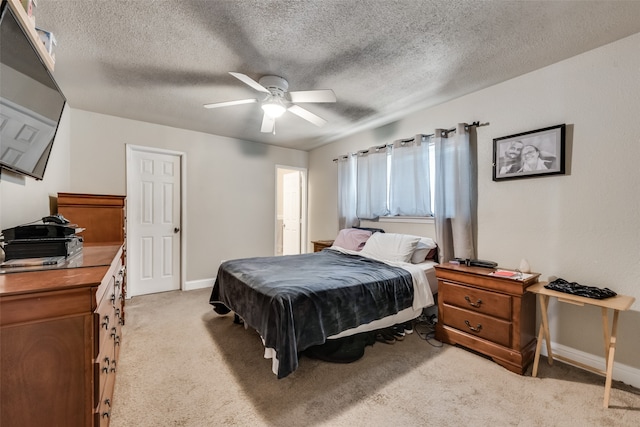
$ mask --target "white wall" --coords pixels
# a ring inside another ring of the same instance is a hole
[[[308,152],[282,148],[108,116],[80,110],[67,108],[63,114],[44,179],[40,181],[4,173],[0,182],[0,227],[4,229],[36,220],[55,211],[57,192],[72,192],[126,195],[125,144],[156,147],[187,153],[187,252],[188,256],[187,281],[213,282],[220,260],[252,256],[269,256],[274,254],[275,196],[275,164],[307,168]]]
[[[110,194],[126,194],[125,157],[125,144],[155,147],[187,153],[187,257],[187,281],[214,279],[220,260],[252,256],[269,256],[274,254],[275,196],[275,164],[307,167],[308,152],[282,148],[136,121],[74,109],[72,128],[71,160],[73,165],[70,191]]]
[[[640,33],[628,38],[444,104],[418,112],[385,127],[361,133],[312,151],[310,155],[310,239],[331,239],[337,234],[336,167],[331,160],[337,156],[419,133],[432,133],[435,128],[450,128],[461,122],[490,122],[490,126],[478,128],[479,198],[478,257],[497,261],[503,267],[517,267],[521,258],[527,258],[534,271],[542,273],[542,278],[556,276],[584,284],[610,288],[636,298],[633,311],[621,313],[615,366],[630,366],[634,376],[640,372],[640,275],[640,194],[637,187],[640,183],[640,130],[638,126],[640,109]],[[567,175],[498,182],[492,182],[492,139],[563,123],[569,126],[569,166]],[[552,340],[562,346],[599,357],[603,356],[602,329],[599,310],[551,303]],[[640,375],[635,384],[640,387]]]

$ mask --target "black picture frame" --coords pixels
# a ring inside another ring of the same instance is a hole
[[[562,124],[494,139],[493,140],[493,181],[497,181],[565,174],[565,150],[566,124]]]

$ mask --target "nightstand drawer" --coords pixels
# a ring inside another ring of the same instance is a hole
[[[511,323],[500,319],[451,306],[445,303],[445,308],[442,321],[444,324],[455,328],[466,333],[479,337],[506,347],[511,346]]]
[[[512,304],[511,297],[507,295],[454,284],[446,281],[439,281],[439,297],[442,298],[444,303],[450,305],[466,309],[472,311],[498,317],[506,320],[510,320],[512,316],[511,308]]]

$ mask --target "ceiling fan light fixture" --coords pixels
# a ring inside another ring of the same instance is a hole
[[[272,75],[264,75],[257,81],[242,73],[230,72],[231,75],[257,91],[265,94],[262,99],[245,99],[205,104],[204,108],[215,108],[232,106],[256,102],[261,104],[264,113],[261,128],[261,133],[275,133],[275,121],[287,111],[319,127],[324,125],[328,122],[321,117],[301,107],[296,103],[336,103],[335,93],[330,89],[288,92],[289,84],[284,78]]]
[[[277,97],[273,96],[262,104],[262,108],[267,115],[273,118],[277,118],[283,115],[286,110],[286,108],[281,100]]]

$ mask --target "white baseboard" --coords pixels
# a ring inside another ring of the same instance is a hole
[[[595,356],[595,355],[580,351],[573,348],[561,345],[552,341],[551,344],[553,353],[579,362],[596,369],[605,370],[605,361],[604,357]],[[640,369],[616,362],[614,357],[614,367],[612,377],[613,379],[640,389]],[[541,355],[547,356],[546,346],[542,345]],[[544,362],[541,356],[540,364]]]
[[[212,288],[214,284],[215,280],[215,278],[212,278],[208,279],[203,279],[199,280],[189,281],[186,282],[183,290],[186,291],[204,288]]]

